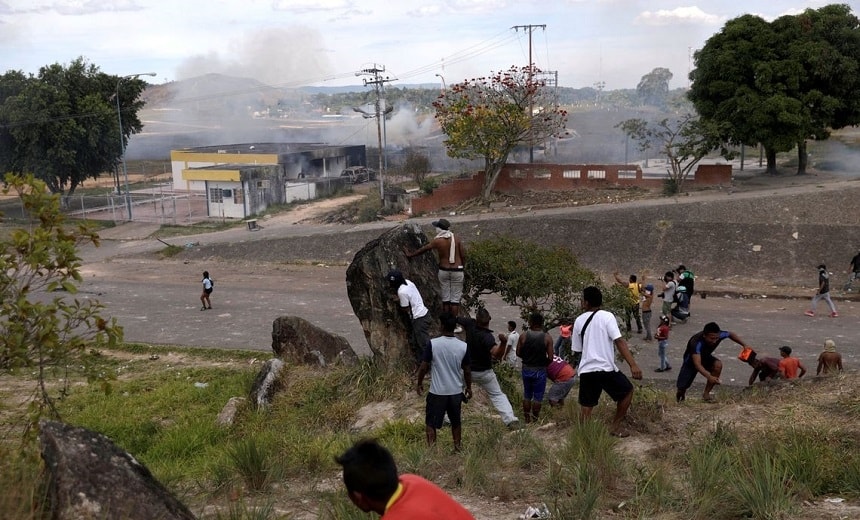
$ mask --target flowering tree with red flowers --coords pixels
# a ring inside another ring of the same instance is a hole
[[[501,170],[512,150],[519,144],[534,145],[565,133],[567,112],[559,108],[552,91],[548,89],[540,71],[533,66],[511,67],[508,71],[495,73],[490,77],[475,78],[451,86],[434,102],[435,116],[447,138],[445,142],[449,157],[471,159],[484,159],[485,176],[481,194],[482,200],[489,200]]]

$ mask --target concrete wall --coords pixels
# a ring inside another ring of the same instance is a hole
[[[506,164],[499,175],[494,191],[507,194],[528,191],[560,191],[586,188],[639,186],[645,188],[662,188],[665,177],[646,176],[638,165],[573,165],[551,164]],[[483,171],[468,178],[456,179],[436,188],[433,194],[415,198],[411,202],[411,214],[416,215],[456,205],[466,200],[480,195],[484,177]],[[702,187],[722,185],[730,186],[732,173],[731,165],[698,165],[697,169],[685,182],[686,186]]]

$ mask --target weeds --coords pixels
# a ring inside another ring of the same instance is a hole
[[[258,438],[252,437],[238,441],[228,449],[229,458],[236,470],[243,480],[249,490],[258,492],[264,489],[279,476],[277,470],[279,465],[275,463],[277,452],[273,447],[273,443],[264,441]]]

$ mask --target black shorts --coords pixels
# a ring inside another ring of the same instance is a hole
[[[587,407],[593,407],[598,404],[601,393],[604,391],[616,402],[620,401],[633,391],[633,386],[629,379],[621,371],[609,372],[602,372],[591,372],[578,375],[580,379],[579,388],[579,405]]]
[[[212,288],[203,289],[205,290],[203,291],[207,294],[211,294],[213,290]]]
[[[442,428],[444,416],[447,414],[452,428],[461,426],[461,409],[463,394],[445,395],[437,395],[428,392],[426,399],[426,407],[425,424],[431,428],[438,429]]]

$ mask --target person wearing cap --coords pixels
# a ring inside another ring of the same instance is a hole
[[[826,375],[832,372],[841,371],[843,370],[841,354],[836,351],[836,343],[831,339],[825,339],[823,350],[819,356],[816,375],[822,374]]]
[[[791,356],[792,350],[790,346],[783,346],[778,349],[782,358],[779,362],[778,367],[781,378],[788,379],[802,378],[806,372],[806,368],[798,358]]]
[[[819,285],[816,294],[813,296],[810,309],[805,312],[806,316],[814,317],[816,308],[819,300],[824,299],[831,311],[830,316],[833,318],[838,317],[838,313],[834,304],[831,299],[829,294],[830,288],[829,274],[824,264],[820,264],[818,267],[819,277]]]
[[[396,291],[401,310],[407,313],[411,318],[413,338],[415,342],[416,356],[420,356],[429,343],[429,333],[431,317],[428,310],[424,304],[423,299],[415,284],[411,281],[406,279],[399,270],[391,270],[386,276],[391,289]]]
[[[732,332],[722,330],[716,322],[710,322],[704,325],[703,330],[693,335],[688,341],[683,357],[683,362],[680,368],[676,384],[676,400],[680,402],[685,400],[686,392],[692,384],[698,374],[703,375],[707,380],[703,394],[703,400],[707,402],[715,401],[711,392],[716,385],[720,384],[720,376],[722,369],[722,362],[712,354],[724,339],[730,339],[744,348],[751,348],[738,336]]]
[[[660,317],[660,324],[657,329],[656,338],[658,341],[658,352],[659,366],[654,372],[663,372],[671,370],[671,366],[669,362],[667,353],[670,330],[669,323],[669,317],[662,315]]]
[[[466,253],[461,241],[450,230],[450,222],[446,219],[442,218],[431,223],[438,231],[436,236],[427,244],[413,252],[405,252],[409,259],[431,250],[435,251],[438,259],[438,278],[440,283],[443,312],[449,312],[455,316],[459,316],[459,306],[463,291],[464,273]]]

